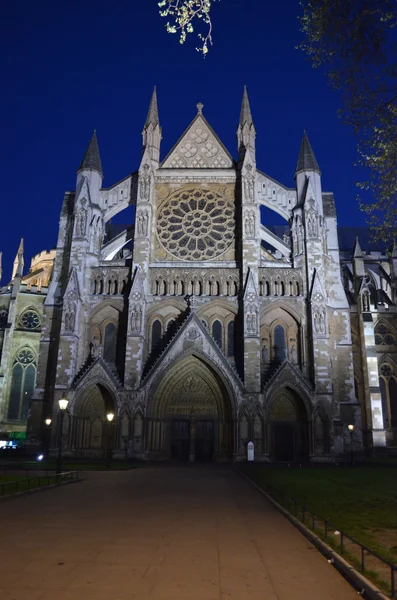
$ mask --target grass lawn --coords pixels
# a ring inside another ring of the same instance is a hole
[[[295,468],[246,465],[243,470],[262,488],[269,487],[297,501],[315,513],[331,520],[337,528],[345,532],[393,563],[397,563],[397,468],[378,466],[341,467]]]
[[[72,471],[76,470],[80,471],[89,470],[121,470],[130,469],[132,465],[124,461],[110,461],[109,466],[106,465],[105,461],[77,461],[79,460],[70,461],[66,459],[62,459],[62,471]],[[36,460],[17,460],[9,461],[5,460],[0,462],[0,471],[2,467],[14,469],[36,470],[50,471],[56,469],[56,460],[44,460],[40,462]]]
[[[0,496],[6,495],[38,488],[57,483],[57,479],[53,474],[48,477],[42,475],[40,478],[34,478],[28,483],[26,475],[11,475],[0,475]],[[3,483],[9,485],[2,486]],[[31,473],[28,477],[32,478]]]

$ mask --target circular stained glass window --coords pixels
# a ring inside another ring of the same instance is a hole
[[[163,248],[178,259],[195,261],[202,260],[211,260],[223,254],[230,246],[234,239],[235,222],[233,205],[227,198],[217,191],[192,188],[177,191],[161,205],[157,222],[157,236]]]
[[[24,312],[21,317],[20,321],[23,327],[27,329],[35,329],[39,327],[40,325],[40,320],[39,315],[35,312],[31,310]]]
[[[34,356],[33,352],[29,349],[24,348],[26,349],[21,350],[18,355],[17,358],[20,363],[24,364],[28,364],[34,361]]]

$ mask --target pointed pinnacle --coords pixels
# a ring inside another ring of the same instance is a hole
[[[101,163],[97,138],[95,129],[88,147],[79,168],[79,171],[85,170],[89,170],[96,171],[103,177],[103,173]]]
[[[156,86],[154,86],[149,108],[146,120],[144,127],[146,128],[149,124],[155,125],[159,124],[159,120],[158,107],[157,99]]]
[[[392,257],[393,259],[397,259],[397,245],[395,237],[393,241],[392,252]]]
[[[17,255],[18,256],[24,253],[24,239],[22,236],[18,250]]]
[[[299,156],[296,169],[296,173],[302,171],[313,170],[321,173],[320,169],[311,146],[309,140],[307,136],[306,131],[304,131],[303,139],[302,139]]]
[[[243,98],[242,101],[239,124],[242,126],[246,123],[251,126],[253,123],[250,107],[246,86],[244,86]]]
[[[353,253],[353,258],[363,258],[363,253],[359,243],[358,237],[356,237],[356,240]]]

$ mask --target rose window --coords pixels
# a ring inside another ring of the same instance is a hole
[[[218,191],[198,189],[193,188],[176,192],[160,206],[157,224],[157,233],[159,241],[168,252],[177,258],[183,260],[210,260],[224,253],[230,246],[234,238],[234,231],[235,225],[233,204]]]

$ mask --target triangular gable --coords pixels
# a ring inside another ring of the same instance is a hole
[[[80,206],[78,205],[84,206],[86,203],[87,200],[88,204],[91,204],[91,198],[89,186],[87,177],[82,177],[79,188],[76,192],[76,206]]]
[[[308,177],[306,190],[305,199],[305,205],[309,207],[310,207],[310,205],[314,203],[316,199],[312,183],[312,178]]]
[[[287,360],[285,360],[264,385],[262,391],[266,391],[266,397],[270,397],[275,394],[277,390],[285,386],[289,386],[296,389],[300,389],[305,392],[308,398],[313,398],[313,390],[308,382],[304,377],[299,369],[298,369]]]
[[[73,382],[72,388],[79,389],[83,384],[86,388],[89,381],[94,383],[103,382],[107,384],[110,389],[115,392],[121,385],[119,381],[115,377],[111,370],[101,356],[99,357],[93,361],[82,374],[78,373]],[[116,399],[118,395],[115,393]]]
[[[249,269],[247,276],[246,283],[244,291],[244,300],[248,301],[249,302],[253,302],[257,301],[259,297],[258,294],[257,287],[256,287],[252,271]]]
[[[161,168],[232,168],[234,164],[231,156],[203,115],[199,113],[185,131],[161,164]]]
[[[326,299],[326,294],[323,287],[319,277],[317,269],[315,269],[313,276],[311,289],[310,298],[312,302],[323,303]]]
[[[233,380],[242,389],[242,383],[237,373],[233,368],[219,347],[210,335],[197,315],[193,310],[183,324],[143,378],[142,385],[146,385],[165,365],[169,365],[172,361],[180,356],[186,348],[186,343],[196,346],[197,348],[202,347],[201,352],[208,358],[214,362],[221,363],[223,370],[229,381]]]
[[[142,301],[144,297],[144,291],[140,267],[136,266],[134,271],[133,280],[129,296],[129,300],[137,302],[138,301]]]
[[[69,277],[64,296],[65,299],[76,300],[81,300],[80,286],[76,269],[72,267]]]

